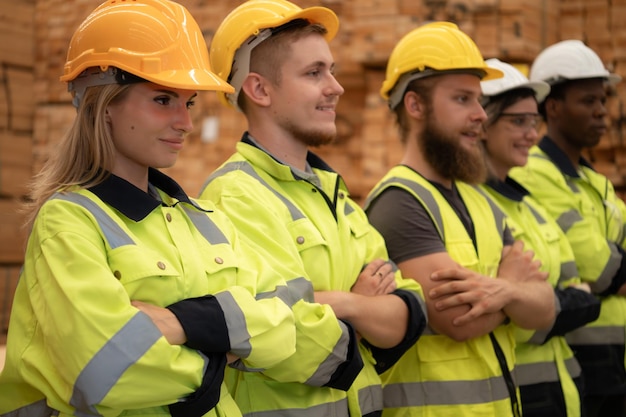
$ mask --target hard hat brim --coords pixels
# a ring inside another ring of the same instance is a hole
[[[216,75],[206,70],[198,69],[187,70],[172,70],[153,74],[145,73],[141,74],[141,78],[159,85],[172,88],[191,90],[209,90],[230,93],[234,91],[233,87]],[[75,66],[74,71],[60,77],[60,81],[70,82],[85,70],[92,67],[98,67],[105,71],[109,66],[124,70],[132,74],[134,73],[134,69],[126,66],[117,62],[103,65],[101,59],[97,63],[86,61],[80,65]]]
[[[288,22],[289,21],[301,18],[307,20],[312,23],[316,23],[324,26],[327,32],[324,37],[328,41],[332,40],[337,34],[339,27],[339,20],[335,13],[330,9],[323,7],[311,7],[289,16]]]

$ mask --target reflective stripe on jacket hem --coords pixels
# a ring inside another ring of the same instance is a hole
[[[624,345],[625,343],[624,326],[605,326],[601,327],[587,326],[575,330],[565,335],[567,342],[571,345]]]
[[[51,417],[58,416],[59,412],[48,407],[45,398],[39,401],[2,415],[0,417]]]
[[[364,415],[376,412],[381,410],[383,402],[383,393],[382,386],[378,385],[371,385],[366,387],[359,389],[358,395],[360,411]]]
[[[482,380],[466,381],[433,381],[392,384],[383,387],[384,397],[384,408],[392,408],[411,407],[431,405],[455,405],[487,403],[504,400],[510,400],[509,392],[502,376]]]
[[[555,382],[561,381],[560,379],[556,363],[552,362],[538,362],[540,363],[522,364],[517,364],[515,370],[515,379],[519,386],[531,385],[540,383]],[[564,361],[569,374],[573,379],[581,375],[581,369],[576,359],[572,357]]]
[[[327,403],[314,406],[304,409],[282,409],[262,411],[256,411],[244,414],[244,417],[291,417],[295,416],[302,417],[317,417],[322,416],[345,417],[349,417],[347,399],[344,398],[334,403]]]

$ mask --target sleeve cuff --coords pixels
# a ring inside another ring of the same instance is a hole
[[[370,349],[376,361],[375,369],[380,375],[394,365],[407,350],[415,344],[425,329],[427,321],[425,311],[422,304],[412,291],[400,290],[395,290],[392,294],[401,298],[406,304],[409,311],[409,318],[407,326],[407,331],[404,338],[399,344],[394,347],[386,349],[379,348],[370,344],[366,340],[365,342]]]
[[[359,351],[357,338],[353,328],[350,324],[342,320],[348,329],[350,338],[347,357],[346,361],[338,367],[331,377],[328,383],[323,386],[325,386],[345,391],[349,389],[356,378],[364,366],[363,360]]]
[[[208,365],[204,374],[201,386],[192,394],[183,401],[168,406],[170,413],[172,417],[201,417],[216,406],[219,401],[221,394],[221,387],[224,377],[224,372],[226,364],[226,356],[223,354],[208,354]]]
[[[223,311],[216,297],[210,295],[194,298],[182,300],[167,307],[177,318],[181,324],[186,335],[187,341],[185,345],[193,349],[211,353],[227,353],[230,349],[229,333]]]

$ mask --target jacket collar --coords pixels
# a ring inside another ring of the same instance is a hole
[[[570,161],[564,152],[546,135],[541,140],[537,146],[551,159],[561,172],[568,176],[576,178],[580,177],[576,168]],[[592,166],[586,159],[581,156],[579,160],[579,164],[593,170]]]
[[[499,180],[495,178],[491,178],[486,181],[486,185],[503,196],[511,200],[521,202],[525,196],[531,194],[523,186],[513,179],[507,176],[504,181]]]
[[[282,179],[288,179],[283,177],[288,172],[289,179],[302,179],[292,171],[291,167],[278,160],[268,152],[260,148],[251,138],[248,132],[244,132],[241,142],[251,146],[257,149],[261,150],[278,164],[282,166],[278,172],[272,172],[272,174]],[[318,156],[308,150],[306,160],[311,169],[317,169],[331,173],[336,174],[336,172]]]
[[[164,203],[149,193],[144,192],[127,181],[111,173],[103,182],[88,189],[103,201],[117,210],[127,217],[137,222],[141,221],[151,213],[157,207]],[[205,211],[192,202],[180,186],[173,179],[153,168],[149,168],[149,175],[148,179],[150,188],[154,189],[154,187],[164,192],[175,201],[174,206],[179,202],[188,203],[201,210]]]

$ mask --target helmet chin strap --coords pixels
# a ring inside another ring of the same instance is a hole
[[[112,84],[119,84],[123,85],[148,81],[118,68],[110,66],[104,70],[99,67],[91,67],[86,69],[77,77],[73,80],[68,82],[68,90],[73,96],[72,103],[75,108],[78,108],[86,90],[88,87]]]
[[[312,24],[305,19],[298,18],[276,27],[263,29],[248,38],[237,50],[234,55],[232,67],[230,75],[228,79],[228,83],[235,88],[235,92],[227,95],[227,99],[234,108],[239,108],[237,104],[239,94],[244,81],[247,76],[250,72],[250,60],[252,50],[261,43],[272,36],[286,29],[297,27],[302,27]]]
[[[244,81],[250,71],[250,59],[252,50],[261,43],[272,35],[272,29],[262,29],[259,33],[248,38],[237,50],[234,57],[232,68],[228,83],[235,88],[234,92],[226,95],[228,100],[234,108],[238,108],[237,102],[240,91]]]

